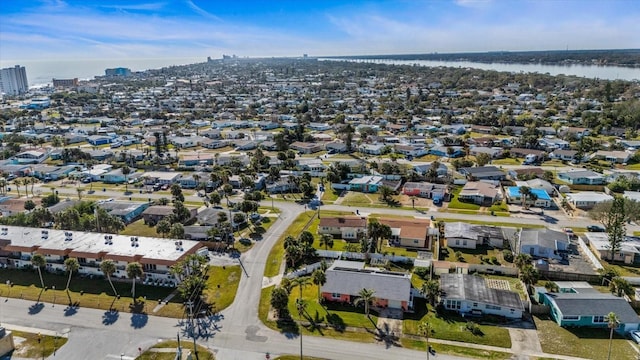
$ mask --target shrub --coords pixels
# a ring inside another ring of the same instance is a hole
[[[422,279],[426,279],[429,275],[430,271],[430,269],[426,267],[417,267],[414,269],[414,273],[419,277]]]
[[[492,256],[491,259],[491,263],[498,265],[499,265],[499,264],[498,260],[496,256]]]
[[[503,250],[503,256],[504,260],[510,263],[512,263],[514,259],[514,257],[513,253],[509,250]]]
[[[466,324],[466,330],[470,331],[473,335],[480,336],[484,335],[480,327],[475,323],[471,321],[468,321]]]

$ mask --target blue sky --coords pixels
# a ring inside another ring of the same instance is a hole
[[[352,0],[284,1],[272,0],[253,1],[231,0],[156,0],[138,1],[116,0],[77,0],[59,1],[1,0],[0,5],[0,60],[63,59],[100,59],[191,57],[221,57],[222,53],[243,56],[298,56],[307,52],[310,56],[516,50],[581,49],[640,48],[640,0],[386,0],[374,1]]]

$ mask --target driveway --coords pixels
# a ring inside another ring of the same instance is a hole
[[[511,349],[514,354],[543,353],[535,326],[528,322],[522,322],[508,328],[512,343]],[[522,358],[524,359],[528,359],[528,355]]]

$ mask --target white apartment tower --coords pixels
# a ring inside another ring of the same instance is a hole
[[[12,68],[6,68],[0,69],[0,93],[11,96],[23,94],[28,91],[28,84],[25,67],[17,65]]]

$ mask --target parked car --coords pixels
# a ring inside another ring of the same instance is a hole
[[[640,343],[640,330],[634,330],[629,332],[629,335],[633,341],[634,340],[636,343]]]
[[[587,231],[592,232],[605,232],[606,230],[604,227],[595,225],[591,225],[586,227]]]

